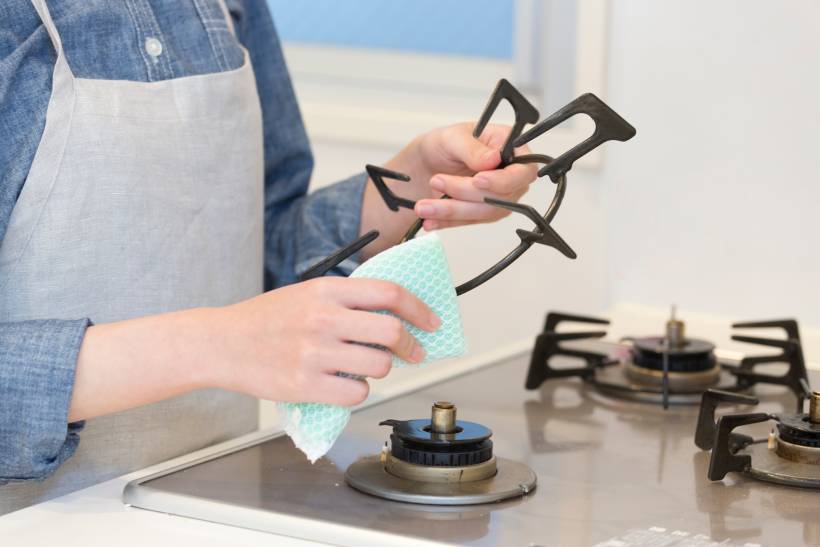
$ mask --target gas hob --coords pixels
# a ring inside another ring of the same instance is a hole
[[[348,428],[327,456],[314,465],[309,464],[287,437],[277,436],[195,464],[135,481],[126,489],[125,502],[142,508],[333,543],[378,544],[411,544],[423,541],[477,545],[680,545],[805,545],[820,543],[820,498],[817,491],[761,482],[746,474],[730,473],[720,482],[709,481],[710,453],[694,447],[698,406],[674,405],[669,409],[639,401],[611,397],[579,378],[543,383],[536,391],[524,387],[531,357],[527,353],[354,413]],[[385,500],[347,486],[344,472],[357,460],[381,453],[387,431],[378,424],[389,418],[406,420],[426,415],[433,401],[455,401],[460,417],[491,429],[495,455],[529,466],[537,476],[537,486],[516,499],[480,505],[440,506]],[[795,395],[782,385],[756,385],[753,393],[760,401],[755,412],[786,413],[794,411]],[[582,339],[572,347],[607,354],[616,344]],[[765,439],[771,428],[764,422],[745,426],[743,432]],[[812,370],[808,379],[820,386],[820,374]]]

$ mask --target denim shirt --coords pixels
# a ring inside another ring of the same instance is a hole
[[[358,235],[365,174],[360,174],[311,194],[306,194],[314,162],[266,0],[226,0],[237,35],[230,33],[218,0],[48,0],[48,5],[63,42],[68,63],[77,78],[153,81],[231,70],[243,65],[240,42],[249,52],[262,108],[264,135],[265,197],[265,287],[270,288],[294,282],[300,272]],[[78,353],[86,329],[94,318],[43,317],[39,320],[0,324],[0,481],[44,479],[72,455],[78,443],[81,424],[66,423]],[[4,237],[11,214],[24,183],[43,131],[56,52],[30,0],[3,0],[0,4],[0,243]],[[158,38],[164,49],[159,57],[146,55],[146,38]],[[347,274],[354,264],[351,260],[334,273]]]

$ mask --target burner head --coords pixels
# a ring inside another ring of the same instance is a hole
[[[811,411],[817,410],[817,406],[820,401],[820,393],[814,391],[810,400],[810,412],[806,414],[799,413],[777,416],[777,435],[773,435],[770,439],[770,443],[780,457],[796,462],[805,464],[820,465],[820,420]]]
[[[820,424],[814,424],[809,421],[808,415],[804,414],[795,414],[791,415],[780,415],[777,427],[780,438],[794,444],[807,447],[820,448]]]
[[[668,354],[668,361],[669,371],[682,373],[706,371],[716,367],[717,363],[714,353],[715,345],[707,341],[696,339],[687,339],[676,345],[667,345],[666,337],[648,337],[634,339],[632,351],[633,362],[636,366],[652,370],[663,371],[664,354]]]
[[[662,386],[664,379],[664,360],[666,359],[668,367],[668,382],[670,393],[698,393],[720,381],[720,367],[714,354],[714,345],[707,341],[695,339],[679,339],[677,344],[669,344],[669,337],[647,337],[634,339],[631,351],[631,360],[625,364],[625,373],[629,379],[641,385],[652,386]]]
[[[429,466],[456,466],[473,465],[487,461],[492,458],[492,441],[488,439],[492,434],[489,429],[479,424],[457,420],[455,433],[441,434],[430,431],[430,421],[423,419],[405,421],[385,420],[379,424],[393,426],[393,432],[390,436],[392,455],[401,460],[410,463]]]
[[[392,456],[403,462],[426,466],[465,466],[481,464],[490,460],[493,454],[492,449],[491,430],[477,423],[455,420],[455,406],[449,403],[437,403],[433,405],[432,419],[396,420],[385,420],[379,425],[388,425],[394,428],[390,436]]]

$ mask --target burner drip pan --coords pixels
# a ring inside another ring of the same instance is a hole
[[[771,448],[766,442],[756,442],[738,451],[737,455],[751,455],[751,464],[748,470],[749,475],[760,480],[790,486],[807,488],[820,489],[820,465],[792,461],[779,455],[776,449]]]
[[[380,455],[361,458],[348,467],[344,478],[350,486],[362,492],[386,499],[409,503],[439,505],[468,505],[488,503],[525,495],[536,487],[536,475],[527,465],[493,456],[492,431],[483,425],[456,419],[456,406],[451,402],[440,401],[433,404],[430,420],[402,420],[388,419],[379,423],[392,427],[390,443],[386,443]]]
[[[527,465],[504,458],[495,457],[497,471],[495,475],[483,480],[473,480],[466,482],[429,482],[408,479],[396,476],[386,471],[382,455],[361,458],[349,466],[345,475],[346,482],[355,489],[371,495],[390,500],[408,503],[438,505],[469,505],[489,503],[526,495],[536,487],[536,475]]]

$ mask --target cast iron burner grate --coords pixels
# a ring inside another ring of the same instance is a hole
[[[795,414],[737,413],[724,415],[715,420],[716,408],[722,404],[758,404],[757,399],[742,394],[710,389],[705,392],[702,399],[695,438],[696,445],[703,450],[712,450],[707,476],[712,481],[720,481],[730,472],[740,472],[759,480],[790,486],[820,489],[820,392],[809,392],[808,382],[802,382],[804,391],[809,393],[810,408],[808,413],[802,412],[803,397],[800,398],[801,406]],[[750,436],[733,432],[738,427],[772,420],[776,425],[767,438],[757,440]]]
[[[558,326],[567,323],[579,323],[591,325],[609,325],[609,320],[562,313],[549,312],[543,330],[536,339],[526,382],[526,389],[538,389],[543,382],[560,378],[578,377],[602,393],[644,402],[661,403],[666,409],[671,404],[697,405],[706,389],[714,388],[727,392],[748,392],[757,384],[772,384],[785,386],[798,398],[798,411],[802,410],[802,401],[810,395],[807,391],[808,379],[797,323],[794,319],[736,323],[731,326],[738,329],[779,328],[785,332],[785,339],[772,339],[741,335],[731,336],[735,341],[781,349],[776,355],[756,355],[744,357],[738,364],[723,362],[715,357],[713,344],[705,340],[687,339],[684,333],[684,324],[673,316],[667,323],[667,334],[661,337],[627,338],[617,348],[624,349],[625,357],[568,347],[564,344],[576,341],[604,338],[606,330],[571,332],[558,332]],[[551,362],[556,356],[580,359],[583,365],[556,369]],[[785,362],[789,369],[782,374],[760,372],[764,365]]]

